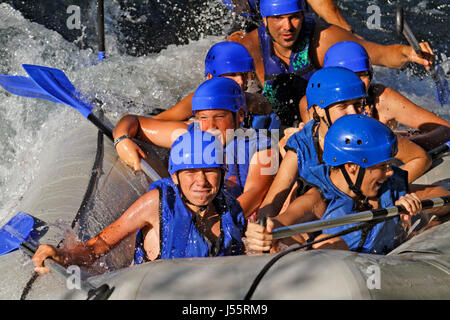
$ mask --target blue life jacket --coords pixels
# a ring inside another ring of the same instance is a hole
[[[271,37],[263,23],[258,29],[258,33],[265,74],[264,86],[262,94],[268,99],[272,106],[272,110],[280,117],[282,125],[293,126],[296,121],[301,123],[301,117],[299,111],[299,101],[305,94],[308,81],[312,75],[317,69],[313,63],[309,53],[310,46],[315,27],[315,21],[313,16],[306,14],[299,37],[292,51],[288,69],[285,65],[273,52]]]
[[[281,126],[281,122],[280,119],[277,114],[273,113],[269,113],[271,114],[247,114],[246,117],[246,121],[244,121],[248,124],[244,127],[255,129],[255,130],[266,129],[270,131],[275,129],[279,130]]]
[[[225,189],[236,198],[240,196],[243,192],[250,166],[251,159],[256,152],[263,151],[272,147],[271,135],[265,135],[263,131],[248,129],[242,129],[236,131],[235,139],[225,146],[226,161],[228,168],[225,178],[227,180],[236,181],[236,184],[231,186],[226,184]],[[240,135],[240,131],[245,134]]]
[[[158,180],[151,185],[149,191],[155,189],[159,189],[160,199],[159,213],[160,221],[160,253],[158,258],[162,259],[238,255],[244,253],[244,246],[241,239],[244,235],[246,227],[246,221],[242,209],[237,201],[230,195],[222,189],[213,201],[220,218],[220,234],[214,244],[209,241],[196,227],[193,214],[187,208],[182,200],[177,187],[170,177]],[[148,261],[143,245],[142,231],[139,229],[136,239],[135,254],[134,258],[135,264],[139,264]]]
[[[382,221],[375,225],[370,229],[364,242],[360,244],[362,237],[362,230],[355,231],[341,237],[347,244],[351,250],[367,253],[385,254],[393,249],[398,244],[396,239],[403,239],[402,229],[399,223],[399,218],[396,217]],[[317,186],[322,192],[324,198],[329,202],[326,210],[321,219],[323,220],[341,217],[355,212],[355,204],[354,200],[337,188],[332,182],[329,176],[330,167],[323,165],[314,166],[310,171],[310,178],[309,182]],[[381,186],[378,192],[378,208],[384,208],[396,205],[395,201],[408,192],[407,172],[397,167],[393,167],[394,174],[385,181]],[[357,225],[356,223],[323,230],[324,233],[333,234],[347,229]]]
[[[319,165],[321,163],[318,154],[319,150],[317,132],[319,123],[311,120],[302,129],[291,136],[286,143],[285,149],[294,151],[297,155],[298,165],[298,175],[308,181],[310,180],[310,169],[315,166]]]

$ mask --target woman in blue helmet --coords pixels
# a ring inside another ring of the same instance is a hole
[[[205,60],[205,78],[210,79],[214,77],[224,77],[232,79],[240,86],[245,93],[248,112],[246,116],[246,126],[258,129],[279,129],[279,121],[276,115],[271,112],[271,106],[267,99],[261,94],[246,92],[249,80],[253,77],[252,75],[255,70],[253,60],[245,47],[235,42],[227,41],[214,44],[207,53]],[[174,120],[185,121],[192,117],[192,98],[195,93],[191,93],[175,105],[167,110],[162,112],[154,117],[154,119],[165,120]]]
[[[279,171],[262,204],[258,214],[273,216],[279,213],[292,188],[298,177],[303,179],[299,181],[300,189],[297,191],[302,192],[302,181],[310,181],[310,168],[322,162],[323,146],[325,135],[334,122],[341,117],[348,114],[358,114],[365,100],[366,92],[364,84],[353,71],[340,67],[329,67],[318,70],[310,79],[306,92],[308,107],[314,111],[315,117],[304,126],[302,130],[292,135],[288,140],[285,147],[287,151],[280,166]],[[412,182],[426,171],[431,166],[431,160],[423,149],[405,138],[399,137],[399,152],[395,157],[404,163],[403,169],[408,171],[408,181]]]
[[[381,84],[375,84],[371,83],[373,76],[373,70],[370,58],[365,48],[356,42],[348,41],[344,41],[336,44],[329,48],[325,55],[324,62],[324,67],[340,66],[351,70],[356,73],[365,84],[367,92],[366,105],[362,107],[361,113],[371,116],[394,129],[399,124],[422,131],[424,134],[411,136],[411,140],[421,146],[426,150],[434,148],[450,140],[450,123],[431,112],[418,106],[398,92]],[[300,103],[300,113],[305,121],[311,120],[313,116],[312,109],[308,110],[306,97],[303,97]]]
[[[128,165],[136,170],[140,170],[140,158],[145,158],[145,154],[130,138],[136,138],[168,149],[177,137],[188,129],[188,126],[199,126],[201,130],[214,132],[219,135],[225,148],[229,170],[225,182],[226,186],[240,202],[247,218],[258,208],[274,177],[278,168],[278,151],[276,143],[272,144],[272,135],[267,135],[267,131],[246,130],[240,127],[246,112],[245,96],[240,86],[233,80],[222,77],[216,77],[206,81],[198,87],[193,96],[191,114],[195,116],[195,120],[191,124],[181,121],[166,121],[142,116],[126,115],[120,119],[113,132],[117,152],[121,159]]]
[[[159,259],[237,255],[244,253],[244,247],[241,239],[245,230],[246,224],[242,209],[237,201],[223,189],[225,170],[223,147],[214,135],[200,130],[192,129],[177,138],[171,149],[169,163],[170,176],[154,182],[147,193],[142,196],[116,221],[102,231],[97,236],[70,249],[59,248],[49,245],[41,245],[33,257],[37,272],[44,273],[49,271],[43,264],[44,260],[49,257],[64,265],[73,265],[88,266],[115,247],[119,242],[138,230],[142,231],[142,242],[138,247],[138,256],[137,263]]]
[[[416,54],[412,47],[403,45],[381,45],[358,38],[352,33],[334,25],[325,26],[315,22],[313,17],[305,14],[305,0],[261,0],[260,7],[263,23],[255,30],[245,33],[239,31],[231,35],[228,39],[243,44],[255,61],[255,73],[263,93],[271,103],[273,112],[277,113],[281,120],[283,126],[292,126],[296,123],[302,122],[298,109],[300,100],[305,93],[307,82],[314,72],[323,66],[323,61],[326,50],[334,44],[341,41],[356,41],[365,47],[372,58],[372,63],[392,68],[399,68],[408,62],[422,63],[428,70],[433,60],[433,53],[428,43],[421,43],[421,55]]]
[[[408,184],[405,171],[390,165],[397,151],[398,142],[396,135],[387,127],[375,119],[362,115],[346,115],[336,120],[325,136],[323,155],[324,164],[318,165],[311,169],[311,182],[314,186],[308,193],[294,200],[284,214],[268,220],[266,228],[256,224],[249,224],[246,234],[250,249],[257,250],[270,250],[274,243],[270,233],[274,228],[314,220],[338,218],[356,212],[399,205],[406,209],[407,214],[377,223],[368,224],[363,229],[314,245],[313,248],[348,249],[359,252],[385,254],[401,243],[409,231],[411,220],[420,219],[423,227],[429,222],[429,214],[440,216],[448,213],[448,208],[431,209],[420,215],[421,209],[421,200],[443,196],[450,194],[448,190],[440,186],[432,186]],[[302,243],[318,235],[305,234],[281,241],[287,245],[296,242]],[[323,238],[356,225],[352,224],[328,229],[315,239]]]

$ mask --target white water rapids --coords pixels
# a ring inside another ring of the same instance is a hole
[[[1,3],[0,8],[0,74],[26,75],[21,64],[33,64],[53,67],[63,70],[78,90],[86,97],[92,101],[96,98],[104,102],[101,108],[105,111],[105,115],[114,123],[125,113],[147,114],[154,107],[166,109],[194,90],[203,80],[203,68],[204,58],[211,45],[223,39],[223,37],[209,36],[182,46],[172,45],[158,53],[140,57],[134,57],[120,53],[118,39],[108,33],[106,38],[107,52],[107,60],[97,63],[97,53],[89,49],[81,50],[74,44],[67,41],[57,33],[28,20],[6,3]],[[38,99],[25,98],[12,95],[0,89],[0,224],[21,210],[21,199],[38,174],[41,166],[41,155],[47,151],[50,138],[64,133],[67,128],[73,127],[86,120],[76,111],[66,106]],[[450,107],[440,107],[436,100],[434,83],[429,77],[422,80],[403,71],[375,67],[375,81],[387,85],[399,91],[419,105],[432,111],[448,120],[450,119]]]

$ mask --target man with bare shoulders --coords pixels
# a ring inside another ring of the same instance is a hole
[[[328,23],[336,25],[344,29],[353,33],[353,31],[351,27],[342,14],[336,4],[334,0],[307,0],[308,5],[322,18]],[[256,21],[260,20],[260,14],[258,10],[260,4],[260,0],[222,0],[223,3],[231,10],[237,14],[246,17],[251,18],[256,24]]]
[[[316,23],[313,17],[305,14],[305,0],[261,0],[260,9],[263,21],[259,28],[248,33],[236,32],[230,36],[229,40],[239,42],[245,46],[254,59],[256,75],[263,93],[272,105],[272,109],[280,118],[283,126],[295,126],[302,121],[298,108],[300,100],[304,95],[308,80],[317,69],[322,67],[325,53],[333,44],[342,41],[355,41],[361,44],[368,52],[373,64],[394,68],[399,68],[409,61],[424,65],[428,70],[432,62],[433,53],[427,42],[421,44],[422,56],[417,55],[412,47],[398,44],[384,46],[361,39],[350,32],[335,25],[324,26]]]

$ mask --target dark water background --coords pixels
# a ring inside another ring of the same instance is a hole
[[[208,35],[225,35],[230,29],[232,24],[245,25],[245,19],[233,14],[218,0],[118,0],[114,1],[105,1],[106,34],[117,34],[121,44],[121,53],[138,56],[160,51],[171,44],[183,45]],[[448,48],[448,32],[450,5],[449,0],[426,0],[394,1],[390,0],[360,1],[336,1],[341,11],[355,31],[367,39],[384,44],[399,42],[406,43],[395,31],[395,10],[398,5],[403,6],[408,23],[419,41],[429,41],[437,56],[439,62],[446,59]],[[60,0],[56,1],[46,0],[31,1],[15,0],[0,0],[9,4],[24,15],[26,19],[43,25],[47,28],[56,31],[69,41],[74,42],[82,49],[90,47],[96,50],[97,46],[96,15],[96,0]],[[82,30],[69,30],[66,25],[66,20],[71,15],[66,12],[69,5],[80,6]],[[368,30],[366,22],[372,13],[366,10],[371,5],[376,5],[380,8],[381,18],[381,29]]]

